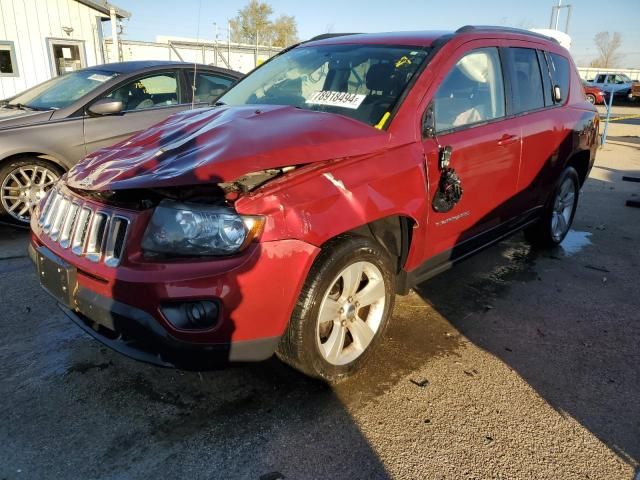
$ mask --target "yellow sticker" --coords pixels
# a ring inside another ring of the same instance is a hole
[[[383,129],[384,126],[386,122],[390,116],[390,112],[386,112],[382,117],[380,121],[375,126],[375,128],[380,130]]]
[[[413,63],[411,61],[407,56],[403,56],[395,63],[395,67],[398,68],[405,65],[409,65]]]

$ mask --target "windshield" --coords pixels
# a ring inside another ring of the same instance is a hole
[[[13,98],[8,102],[7,106],[21,106],[32,109],[39,110],[48,110],[64,108],[71,104],[76,100],[95,89],[118,74],[112,72],[96,70],[85,70],[71,73],[56,77],[33,88]]]
[[[260,104],[287,105],[310,110],[338,113],[375,126],[394,106],[412,77],[426,58],[428,50],[421,47],[374,45],[328,45],[296,48],[275,58],[246,77],[220,99],[220,103],[231,105]]]

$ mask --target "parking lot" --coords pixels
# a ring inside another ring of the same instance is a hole
[[[97,343],[72,324],[40,288],[26,252],[28,232],[0,226],[0,360],[2,367],[0,423],[0,479],[47,478],[244,478],[248,479],[367,478],[492,478],[633,479],[640,463],[640,382],[639,211],[625,206],[625,200],[640,195],[639,185],[620,181],[624,174],[638,175],[640,164],[637,125],[614,126],[583,191],[573,230],[561,248],[551,251],[532,251],[519,234],[425,283],[398,302],[384,346],[360,374],[334,388],[308,379],[273,359],[263,363],[199,373],[157,368],[122,357]]]

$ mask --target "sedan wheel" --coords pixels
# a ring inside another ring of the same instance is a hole
[[[345,268],[334,280],[325,294],[320,307],[317,324],[316,338],[319,349],[324,359],[332,365],[344,365],[352,362],[362,354],[369,346],[379,329],[384,312],[386,293],[382,272],[371,262],[356,262]]]
[[[596,99],[594,95],[592,94],[586,94],[586,97],[589,102],[589,103],[594,104],[596,103]]]
[[[55,183],[59,178],[59,174],[53,168],[39,164],[30,164],[26,163],[15,167],[7,171],[0,180],[0,203],[1,207],[0,212],[4,211],[15,220],[22,223],[28,223],[32,212],[46,193]]]

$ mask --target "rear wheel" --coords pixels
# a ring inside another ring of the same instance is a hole
[[[596,104],[596,97],[592,94],[586,94],[586,97],[590,104]]]
[[[375,348],[386,328],[393,308],[395,294],[391,262],[385,251],[373,240],[363,237],[348,236],[340,238],[326,246],[314,264],[301,293],[287,330],[281,341],[277,351],[279,358],[305,374],[331,382],[336,382],[355,372]]]
[[[578,175],[576,171],[573,167],[567,167],[563,172],[553,191],[552,196],[541,217],[537,223],[525,230],[525,236],[529,242],[536,246],[545,247],[549,247],[558,245],[563,241],[569,230],[573,221],[578,202],[580,185]]]
[[[0,215],[8,215],[11,220],[23,224],[27,224],[33,211],[45,194],[55,183],[59,178],[62,172],[58,167],[48,162],[34,158],[29,158],[9,162],[0,167]]]

